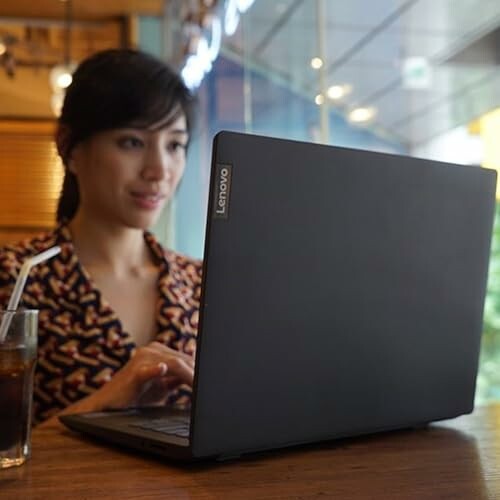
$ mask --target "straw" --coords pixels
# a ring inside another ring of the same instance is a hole
[[[24,287],[30,271],[32,267],[39,264],[44,261],[49,259],[58,254],[62,249],[58,246],[54,246],[26,260],[22,265],[18,276],[11,296],[8,305],[7,310],[3,316],[0,328],[0,342],[4,341],[11,322],[13,315],[17,309],[22,293]]]

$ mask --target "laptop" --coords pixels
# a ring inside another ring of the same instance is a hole
[[[214,138],[203,272],[203,285],[191,413],[164,408],[140,408],[59,417],[67,427],[119,444],[175,459],[233,458],[246,453],[396,429],[418,427],[437,420],[452,418],[473,410],[495,202],[496,172],[485,169],[401,156],[223,131]]]

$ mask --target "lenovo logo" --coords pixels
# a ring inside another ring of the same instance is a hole
[[[221,218],[228,219],[229,207],[231,184],[232,165],[224,164],[216,164],[216,180],[214,206],[214,218]]]

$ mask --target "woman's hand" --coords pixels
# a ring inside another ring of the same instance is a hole
[[[189,355],[175,350],[157,342],[152,342],[145,346],[137,348],[133,356],[127,364],[116,373],[110,381],[94,394],[99,397],[97,401],[101,409],[111,408],[116,409],[134,406],[142,406],[160,404],[165,402],[168,391],[181,384],[192,385],[194,373],[194,361]]]
[[[194,360],[188,355],[170,348],[158,342],[152,342],[145,346],[137,348],[133,356],[126,365],[116,372],[112,379],[91,395],[64,409],[59,415],[86,412],[125,408],[135,406],[141,406],[160,405],[165,403],[168,391],[181,384],[192,386],[194,373]],[[40,425],[47,426],[60,425],[54,417]]]

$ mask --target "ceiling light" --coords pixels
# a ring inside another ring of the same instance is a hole
[[[72,76],[69,72],[65,72],[65,73],[60,74],[57,79],[57,85],[62,88],[66,88],[71,84],[72,80]]]
[[[376,109],[373,107],[361,107],[353,109],[349,112],[348,117],[349,121],[356,123],[365,123],[373,119],[376,114]]]
[[[339,100],[341,99],[351,92],[352,88],[350,85],[346,84],[342,85],[333,85],[329,87],[327,91],[327,95],[330,99],[335,100]]]
[[[65,89],[71,84],[72,80],[72,74],[76,67],[76,65],[74,64],[65,65],[67,64],[62,64],[56,66],[51,69],[49,77],[52,88],[56,91],[61,89]]]
[[[315,98],[315,103],[318,105],[322,105],[324,102],[324,96],[321,94],[317,94]]]
[[[72,16],[72,0],[61,0],[65,5],[65,29],[64,52],[64,63],[52,67],[49,73],[49,79],[53,92],[51,99],[51,105],[53,113],[59,117],[62,107],[65,90],[69,87],[72,82],[72,75],[76,68],[76,63],[72,63],[70,59],[71,38]]]
[[[315,58],[312,58],[310,63],[312,68],[315,69],[319,69],[323,66],[323,62],[321,58],[317,57],[313,57]]]

